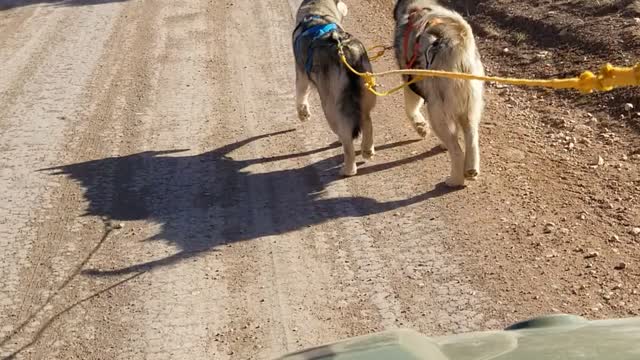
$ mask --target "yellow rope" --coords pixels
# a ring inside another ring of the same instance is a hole
[[[363,72],[356,71],[348,62],[344,54],[341,44],[339,44],[339,55],[343,64],[353,73],[363,78],[366,88],[377,96],[387,96],[425,77],[440,77],[454,79],[487,81],[513,85],[544,87],[556,89],[576,89],[584,93],[590,93],[594,91],[608,91],[618,87],[629,86],[640,86],[640,62],[632,67],[616,67],[610,64],[604,65],[597,74],[587,71],[583,72],[579,77],[563,79],[527,79],[481,76],[464,73],[459,73],[435,70],[424,70],[410,69],[394,70],[377,73]],[[376,78],[391,75],[407,75],[416,76],[412,80],[384,92],[376,91]],[[374,56],[374,60],[381,56],[387,48],[380,45],[372,48],[385,48]]]
[[[389,50],[393,48],[392,46],[377,45],[367,49],[368,54],[369,53],[376,49],[381,49],[375,54],[377,55],[370,56],[369,59],[371,61],[375,61],[379,58],[383,56],[385,54],[386,50]]]

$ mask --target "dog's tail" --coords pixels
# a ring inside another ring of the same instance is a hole
[[[353,73],[341,64],[344,72],[346,73],[347,79],[346,85],[342,93],[341,104],[341,113],[351,121],[352,137],[357,138],[361,132],[361,124],[364,115],[368,115],[363,113],[363,106],[366,106],[365,102],[365,98],[368,94],[365,88],[363,79],[359,76]],[[339,41],[342,43],[344,54],[348,63],[358,72],[372,72],[372,67],[366,49],[362,43],[354,38],[347,34],[337,35],[335,36],[340,36]]]
[[[470,48],[475,47],[475,42],[472,30],[470,26],[459,14],[444,8],[439,8],[437,12],[430,8],[414,8],[409,11],[418,35],[428,30],[432,30],[437,33],[441,37],[450,40],[453,46],[458,44],[465,48]]]

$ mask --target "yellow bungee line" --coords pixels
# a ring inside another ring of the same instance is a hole
[[[485,76],[436,70],[404,69],[387,71],[375,73],[357,71],[349,64],[344,54],[342,44],[338,43],[338,52],[342,63],[353,73],[363,78],[366,88],[377,96],[386,96],[396,92],[409,85],[421,80],[426,77],[438,77],[462,80],[475,80],[513,85],[531,86],[558,89],[576,89],[583,93],[591,93],[595,91],[609,91],[615,88],[627,86],[640,86],[640,62],[631,67],[617,67],[606,63],[596,75],[590,71],[585,71],[578,77],[562,79],[531,79]],[[376,78],[391,75],[410,75],[416,77],[411,80],[384,92],[377,91]],[[384,55],[385,51],[391,48],[379,45],[368,50],[381,49],[369,60],[373,61]]]

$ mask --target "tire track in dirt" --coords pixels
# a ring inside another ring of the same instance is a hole
[[[99,314],[88,313],[84,306],[61,318],[60,324],[49,324],[47,320],[77,301],[82,294],[92,294],[95,289],[104,288],[112,282],[94,282],[79,278],[68,278],[70,293],[57,286],[80,261],[92,260],[87,255],[97,239],[103,231],[103,221],[98,218],[82,218],[82,210],[87,204],[81,200],[83,190],[71,181],[66,181],[41,173],[51,184],[55,184],[48,197],[50,205],[33,215],[36,220],[31,225],[33,232],[27,238],[37,239],[36,246],[32,248],[30,258],[35,267],[26,266],[22,278],[29,277],[39,284],[32,288],[24,288],[21,298],[34,300],[24,301],[25,313],[35,316],[30,322],[21,337],[14,336],[10,341],[17,344],[32,337],[36,330],[53,328],[43,334],[43,341],[38,342],[36,350],[40,355],[63,353],[89,354],[100,351],[107,344],[125,343],[125,339],[116,336],[118,330],[128,326],[125,320],[109,325],[111,336],[101,341],[95,341],[100,328],[108,321]],[[136,79],[129,79],[124,70],[133,63],[140,69],[146,63],[138,60],[127,47],[143,52],[145,47],[130,41],[126,32],[142,35],[147,34],[143,29],[136,33],[136,23],[127,24],[127,17],[138,17],[140,13],[149,13],[145,8],[130,6],[129,12],[121,13],[122,5],[103,5],[99,16],[95,17],[91,7],[81,7],[56,10],[68,13],[69,17],[81,17],[84,21],[79,24],[100,32],[101,38],[91,38],[91,45],[79,45],[73,42],[65,45],[91,52],[91,56],[100,56],[100,62],[90,63],[90,57],[83,53],[74,52],[81,60],[72,57],[67,59],[77,74],[90,74],[76,71],[86,66],[91,75],[78,80],[76,84],[66,84],[63,92],[78,103],[64,117],[73,123],[66,128],[66,141],[60,141],[63,151],[58,156],[58,160],[47,159],[40,165],[40,169],[53,165],[80,160],[113,152],[114,140],[122,129],[114,119],[119,119],[120,115],[117,110],[124,108],[123,100],[132,105],[139,87],[129,85],[144,73],[138,70]],[[86,188],[91,189],[99,185],[108,187],[113,181],[109,174],[113,169],[105,169],[93,178]],[[117,293],[121,304],[126,301],[126,295],[117,289],[109,291],[108,298]],[[68,86],[82,86],[83,90],[77,93],[67,91]],[[103,324],[88,321],[92,316],[99,317]],[[59,57],[60,66],[69,66],[64,57]],[[82,346],[80,339],[92,342],[92,346]],[[129,54],[128,61],[121,61],[123,52]],[[114,306],[113,298],[106,301],[107,307]],[[128,90],[123,92],[113,92],[118,86]],[[77,30],[77,34],[89,34],[89,31]],[[113,50],[110,54],[103,49]],[[135,105],[128,110],[135,111]],[[120,30],[113,34],[112,29]],[[104,298],[100,303],[105,306]]]
[[[309,326],[319,325],[317,319],[306,314],[307,308],[302,306],[302,299],[312,286],[324,281],[314,276],[305,281],[299,281],[305,264],[315,263],[300,249],[299,239],[294,235],[280,232],[279,209],[296,203],[300,194],[294,190],[288,196],[280,190],[283,185],[293,189],[304,188],[305,178],[286,176],[296,161],[285,161],[248,163],[246,168],[232,172],[228,183],[233,197],[224,214],[226,230],[222,234],[227,240],[240,239],[248,240],[229,245],[224,263],[230,280],[228,318],[225,332],[221,336],[233,358],[271,358],[288,349],[296,348],[300,343],[297,326],[299,317],[304,317]],[[226,132],[242,138],[276,132],[291,127],[291,116],[282,119],[282,113],[289,112],[289,100],[292,93],[288,86],[290,78],[283,73],[284,68],[272,60],[285,57],[281,41],[288,39],[280,28],[282,24],[291,22],[285,5],[281,3],[256,2],[232,5],[225,20],[226,58],[228,69],[223,72],[228,74],[221,83],[229,85],[229,98],[239,113],[235,117],[243,120],[238,124],[228,123]],[[244,159],[259,159],[274,150],[268,138],[247,144],[232,153],[233,160],[242,165]],[[256,58],[255,49],[261,49],[261,58]],[[271,24],[266,32],[263,24]],[[244,14],[254,14],[248,20]]]
[[[7,22],[4,26],[5,31],[0,30],[0,49],[9,49],[13,51],[0,52],[0,64],[4,64],[0,73],[0,96],[3,102],[3,106],[0,110],[0,129],[3,129],[12,118],[5,113],[11,109],[18,99],[29,100],[33,105],[37,100],[41,100],[36,93],[25,93],[27,86],[37,72],[47,60],[52,61],[47,55],[62,43],[67,35],[66,31],[73,28],[71,24],[74,20],[69,11],[61,11],[27,8],[7,14],[0,12],[0,18],[5,18]]]
[[[384,267],[377,253],[375,241],[365,228],[360,220],[355,217],[340,221],[340,227],[345,237],[334,245],[336,253],[341,254],[337,259],[336,266],[350,264],[347,268],[348,275],[358,288],[355,292],[351,289],[347,290],[346,298],[341,301],[350,302],[349,298],[360,298],[360,307],[364,296],[364,304],[369,303],[375,307],[378,319],[374,322],[364,325],[370,329],[377,328],[379,324],[384,330],[398,327],[397,320],[400,313],[400,306],[392,295],[388,280],[383,272]],[[333,182],[335,174],[327,172],[326,169],[317,169],[322,183],[329,184],[317,199],[347,199],[353,196],[350,191],[345,181]],[[321,117],[314,120],[312,129],[303,129],[306,133],[303,142],[307,150],[311,150],[315,144],[321,143],[327,139],[326,121],[322,116],[322,109],[315,105],[315,117]],[[336,217],[349,217],[360,212],[348,201],[343,201],[339,210],[331,209],[337,212]],[[293,20],[301,1],[289,0]],[[314,154],[309,157],[316,163],[320,163],[323,159],[318,155]],[[313,93],[314,104],[319,104],[318,94]],[[342,155],[341,151],[337,151],[339,159]],[[321,212],[327,209],[316,209]]]
[[[111,23],[107,20],[115,13],[107,11],[98,16],[105,19],[100,37],[87,37],[87,29],[96,29],[92,16],[82,16],[65,29],[65,42],[57,32],[51,35],[61,40],[50,47],[45,46],[37,59],[41,64],[29,72],[30,81],[26,82],[22,93],[2,116],[6,127],[2,134],[3,151],[2,156],[3,169],[0,179],[3,187],[1,217],[6,221],[2,227],[3,253],[12,255],[3,261],[2,273],[4,305],[2,309],[3,321],[2,338],[10,334],[19,321],[25,318],[38,302],[48,296],[47,290],[66,271],[65,266],[50,268],[46,259],[58,251],[42,254],[37,251],[44,243],[35,239],[48,239],[49,232],[41,233],[39,225],[51,220],[51,216],[43,213],[56,207],[50,190],[59,186],[58,182],[37,171],[54,163],[60,155],[65,132],[77,125],[77,115],[83,83],[87,81],[99,58],[101,46],[108,36]],[[63,23],[73,14],[62,14],[53,18]],[[45,267],[55,278],[48,276],[40,277]],[[85,49],[89,54],[69,50],[77,47]],[[80,15],[86,15],[86,9],[77,10]],[[54,22],[49,28],[59,29]],[[27,60],[27,68],[33,64]]]
[[[96,216],[106,216],[116,221],[124,221],[127,231],[98,254],[87,274],[96,280],[116,278],[142,271],[149,271],[142,280],[128,285],[129,298],[119,294],[117,307],[104,301],[96,303],[91,315],[97,329],[103,329],[109,336],[100,341],[100,347],[108,347],[119,358],[136,358],[150,356],[157,358],[204,358],[210,349],[207,345],[207,330],[215,330],[217,314],[207,307],[208,299],[219,296],[220,283],[212,286],[206,272],[216,265],[211,261],[176,265],[170,260],[178,245],[183,245],[195,254],[199,245],[207,241],[206,211],[194,208],[192,202],[199,189],[190,182],[205,174],[198,174],[186,153],[179,153],[176,158],[161,156],[164,149],[171,153],[180,142],[186,149],[201,142],[191,134],[204,134],[209,109],[208,94],[199,92],[206,88],[207,74],[201,74],[197,66],[204,63],[208,35],[200,4],[191,5],[184,2],[142,3],[128,18],[141,18],[139,22],[123,27],[122,32],[134,34],[130,44],[123,49],[114,48],[109,54],[129,53],[130,61],[122,65],[104,66],[121,69],[109,83],[126,89],[122,97],[107,90],[94,116],[99,118],[105,116],[117,125],[113,135],[119,146],[109,148],[108,139],[100,139],[97,145],[106,151],[96,154],[93,162],[73,164],[62,169],[88,189],[85,196],[89,202],[89,214]],[[119,339],[125,343],[113,350]],[[97,346],[86,339],[89,349]],[[177,252],[187,258],[193,255]],[[74,352],[83,350],[80,344]]]

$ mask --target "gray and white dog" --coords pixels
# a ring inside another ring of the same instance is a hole
[[[355,158],[354,140],[362,132],[362,140],[361,151],[363,158],[368,159],[374,155],[373,134],[373,127],[370,113],[376,104],[376,97],[366,90],[362,79],[348,70],[341,62],[338,52],[340,43],[347,60],[354,69],[361,72],[372,71],[366,50],[362,43],[345,31],[340,23],[347,14],[347,7],[341,0],[303,0],[297,12],[296,25],[292,35],[296,72],[296,103],[298,116],[302,122],[310,118],[309,101],[308,102],[312,84],[317,89],[324,114],[333,132],[338,135],[344,151],[344,163],[341,170],[342,175],[351,176],[357,173]]]
[[[420,111],[421,107],[426,100],[429,123],[445,148],[448,149],[451,161],[451,172],[445,183],[453,187],[463,186],[465,180],[475,180],[480,172],[479,136],[478,131],[484,105],[483,98],[483,82],[427,77],[405,88],[405,108],[407,116],[418,133],[423,137],[428,135],[429,127]],[[405,69],[427,69],[460,72],[484,76],[484,70],[471,28],[467,22],[457,13],[440,5],[436,0],[397,0],[394,9],[394,18],[396,22],[394,45],[396,57],[399,67]],[[460,132],[464,138],[464,152],[458,140]],[[411,80],[412,76],[404,76],[405,81]]]

